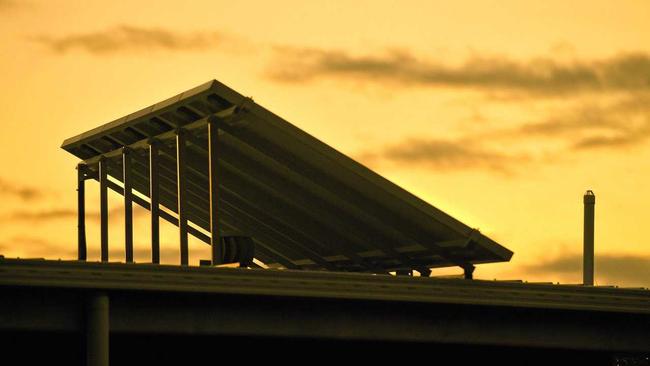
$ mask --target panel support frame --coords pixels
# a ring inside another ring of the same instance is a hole
[[[108,262],[109,260],[108,222],[108,160],[102,156],[99,161],[99,169],[100,197],[100,254],[102,262]]]
[[[133,153],[130,148],[124,147],[122,152],[123,168],[123,177],[124,191],[123,195],[124,199],[125,237],[125,257],[126,263],[133,263],[133,225],[132,184],[132,158],[131,154]]]
[[[187,137],[186,133],[187,132],[180,128],[176,130],[176,147],[177,193],[177,203],[180,251],[180,265],[185,266],[189,265],[188,229],[186,206],[187,195],[186,178],[186,153]]]
[[[160,208],[159,194],[160,190],[159,173],[159,142],[152,138],[149,142],[149,186],[151,225],[151,256],[153,264],[159,264],[160,262]]]
[[[220,172],[218,158],[220,154],[219,131],[219,118],[212,116],[207,120],[208,142],[209,195],[210,197],[210,233],[211,255],[211,261],[212,265],[218,265],[223,263],[223,249],[221,246],[221,238],[218,209],[219,205],[219,194]]]
[[[475,266],[471,264],[467,264],[462,267],[464,272],[464,278],[468,280],[472,280],[473,278],[473,274],[475,270]]]
[[[78,261],[87,261],[87,246],[86,237],[85,214],[85,184],[87,167],[84,163],[77,164],[77,194],[78,206],[77,210],[78,220]]]

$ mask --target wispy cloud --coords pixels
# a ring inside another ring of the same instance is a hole
[[[486,128],[482,131],[462,134],[458,137],[444,139],[420,137],[406,137],[397,143],[363,151],[356,156],[360,161],[372,166],[382,162],[389,162],[402,165],[432,167],[445,171],[480,170],[511,175],[520,169],[516,168],[532,163],[558,161],[568,154],[595,149],[621,150],[639,146],[650,139],[650,94],[642,93],[629,95],[614,102],[603,104],[591,102],[578,107],[570,107],[563,110],[549,112],[549,116],[533,122],[523,123],[513,127],[503,128]],[[532,145],[535,149],[529,150]]]
[[[12,9],[18,6],[19,4],[17,1],[13,0],[0,0],[0,11],[2,11]]]
[[[431,60],[417,57],[411,53],[403,51],[395,51],[372,55],[356,56],[343,51],[301,48],[279,47],[275,51],[276,56],[268,70],[268,76],[273,80],[285,82],[305,82],[325,78],[350,79],[381,83],[392,82],[408,86],[431,86],[465,88],[475,88],[496,91],[513,91],[541,95],[565,94],[570,92],[593,91],[650,91],[650,56],[643,54],[625,54],[600,60],[566,63],[561,63],[549,58],[541,58],[528,61],[514,61],[507,58],[491,57],[471,57],[459,66],[450,66],[439,60]]]
[[[44,258],[51,259],[55,258],[72,259],[77,259],[77,251],[76,244],[72,244],[68,242],[62,243],[41,237],[25,235],[17,235],[0,242],[0,253],[8,257],[20,256],[26,258]],[[162,260],[169,263],[176,262],[179,257],[179,249],[174,245],[163,243],[160,249],[160,255]],[[150,262],[151,258],[151,249],[149,244],[139,243],[134,244],[134,259],[138,262]],[[111,261],[124,261],[124,248],[112,244],[109,248],[109,257]],[[88,245],[88,259],[99,258],[99,247],[95,245]]]
[[[413,138],[408,138],[396,144],[386,147],[379,152],[366,152],[357,157],[363,162],[371,165],[378,159],[384,159],[398,164],[421,165],[438,169],[447,170],[486,169],[501,173],[510,173],[513,164],[529,161],[529,157],[524,154],[508,154],[474,144],[466,140],[449,140]]]
[[[597,281],[602,284],[614,284],[634,286],[645,286],[650,287],[650,256],[632,255],[597,254],[595,258],[595,276]],[[543,260],[538,263],[524,266],[523,270],[528,273],[567,276],[574,278],[581,278],[582,268],[582,256],[579,254],[573,254],[569,253],[553,259]]]
[[[121,25],[116,27],[96,32],[92,32],[71,34],[59,37],[54,37],[47,35],[38,35],[32,39],[46,46],[56,53],[64,53],[74,50],[79,50],[94,54],[105,54],[127,52],[172,51],[183,51],[204,50],[219,47],[226,41],[226,36],[219,32],[198,32],[182,33],[163,28],[132,26],[134,25]]]
[[[35,187],[28,186],[24,186],[16,183],[7,181],[1,178],[0,179],[0,195],[5,196],[13,197],[25,201],[29,201],[41,198],[46,194],[44,191]]]
[[[566,140],[570,150],[582,150],[598,148],[623,148],[640,144],[650,138],[650,96],[645,93],[629,96],[622,100],[610,105],[604,106],[596,104],[590,104],[561,113],[556,113],[544,120],[538,122],[526,124],[512,131],[503,131],[501,135],[506,136],[512,134],[519,138],[524,137],[540,137]]]
[[[56,220],[65,220],[77,218],[77,210],[68,208],[51,208],[53,209],[31,210],[17,210],[4,215],[3,220],[9,222],[44,222]],[[124,218],[124,207],[116,207],[109,210],[108,215],[110,221],[115,221]],[[97,221],[101,220],[99,211],[91,211],[86,213],[86,219]],[[149,212],[143,209],[134,209],[133,212],[134,217],[141,216]]]
[[[63,219],[67,219],[71,218],[76,217],[77,213],[76,210],[70,209],[64,209],[56,208],[58,209],[32,210],[29,211],[25,210],[18,210],[10,213],[4,217],[4,220],[15,221],[29,221],[33,222],[53,220]]]
[[[54,253],[56,253],[57,258],[75,258],[77,255],[76,248],[71,245],[63,245],[50,240],[34,236],[24,235],[19,235],[0,242],[0,253],[10,257],[16,252],[25,257],[35,258],[33,257],[43,258]]]

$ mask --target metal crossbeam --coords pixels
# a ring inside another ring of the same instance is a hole
[[[234,106],[214,114],[214,116],[208,116],[181,127],[185,131],[192,131],[206,126],[209,118],[213,118],[215,117],[224,120],[230,120],[235,118],[243,112],[239,106]],[[177,130],[170,130],[154,136],[143,139],[128,145],[124,146],[134,150],[139,149],[147,149],[152,138],[160,141],[164,141],[174,139],[177,134]],[[121,156],[123,147],[120,147],[111,151],[104,153],[98,151],[99,155],[93,157],[85,160],[82,163],[88,166],[93,166],[97,164],[102,157],[108,159]]]

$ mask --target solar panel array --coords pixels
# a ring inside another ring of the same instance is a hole
[[[295,269],[380,272],[469,265],[510,260],[512,252],[480,233],[413,195],[226,86],[215,80],[65,141],[61,147],[87,163],[92,174],[97,171],[97,160],[101,155],[109,159],[108,175],[119,181],[123,180],[122,163],[119,152],[123,146],[133,146],[133,188],[143,196],[149,196],[149,164],[145,142],[154,137],[161,139],[160,174],[160,204],[177,213],[176,152],[174,130],[188,128],[187,163],[187,218],[193,224],[209,232],[208,139],[204,120],[213,114],[233,112],[220,126],[218,163],[220,167],[218,212],[222,231],[252,237],[255,243],[255,257],[267,265]]]

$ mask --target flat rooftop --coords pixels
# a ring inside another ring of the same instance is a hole
[[[325,347],[330,341],[345,342],[349,348],[364,342],[383,347],[396,347],[396,342],[421,346],[423,351],[457,345],[458,349],[471,350],[478,346],[501,347],[495,349],[510,355],[514,347],[524,354],[533,350],[543,350],[563,359],[558,350],[599,352],[605,355],[621,352],[650,352],[650,291],[646,290],[420,277],[380,275],[362,273],[202,267],[39,260],[0,259],[0,338],[9,340],[21,339],[25,352],[34,349],[34,339],[42,339],[42,345],[61,344],[56,341],[64,338],[68,348],[77,349],[80,337],[85,331],[84,311],[89,301],[97,296],[106,296],[111,342],[114,352],[132,352],[133,345],[154,339],[148,346],[161,351],[169,346],[181,356],[196,340],[203,340],[210,350],[214,344],[248,342],[260,347],[285,340],[290,349],[309,340]]]
[[[343,272],[280,270],[272,269],[197,267],[161,265],[67,261],[32,259],[7,259],[0,259],[0,286],[22,286],[46,288],[100,290],[155,291],[174,292],[321,298],[399,302],[439,303],[551,309],[577,310],[642,314],[650,314],[650,291],[642,288],[625,288],[504,281],[472,280],[448,278],[398,276]]]

